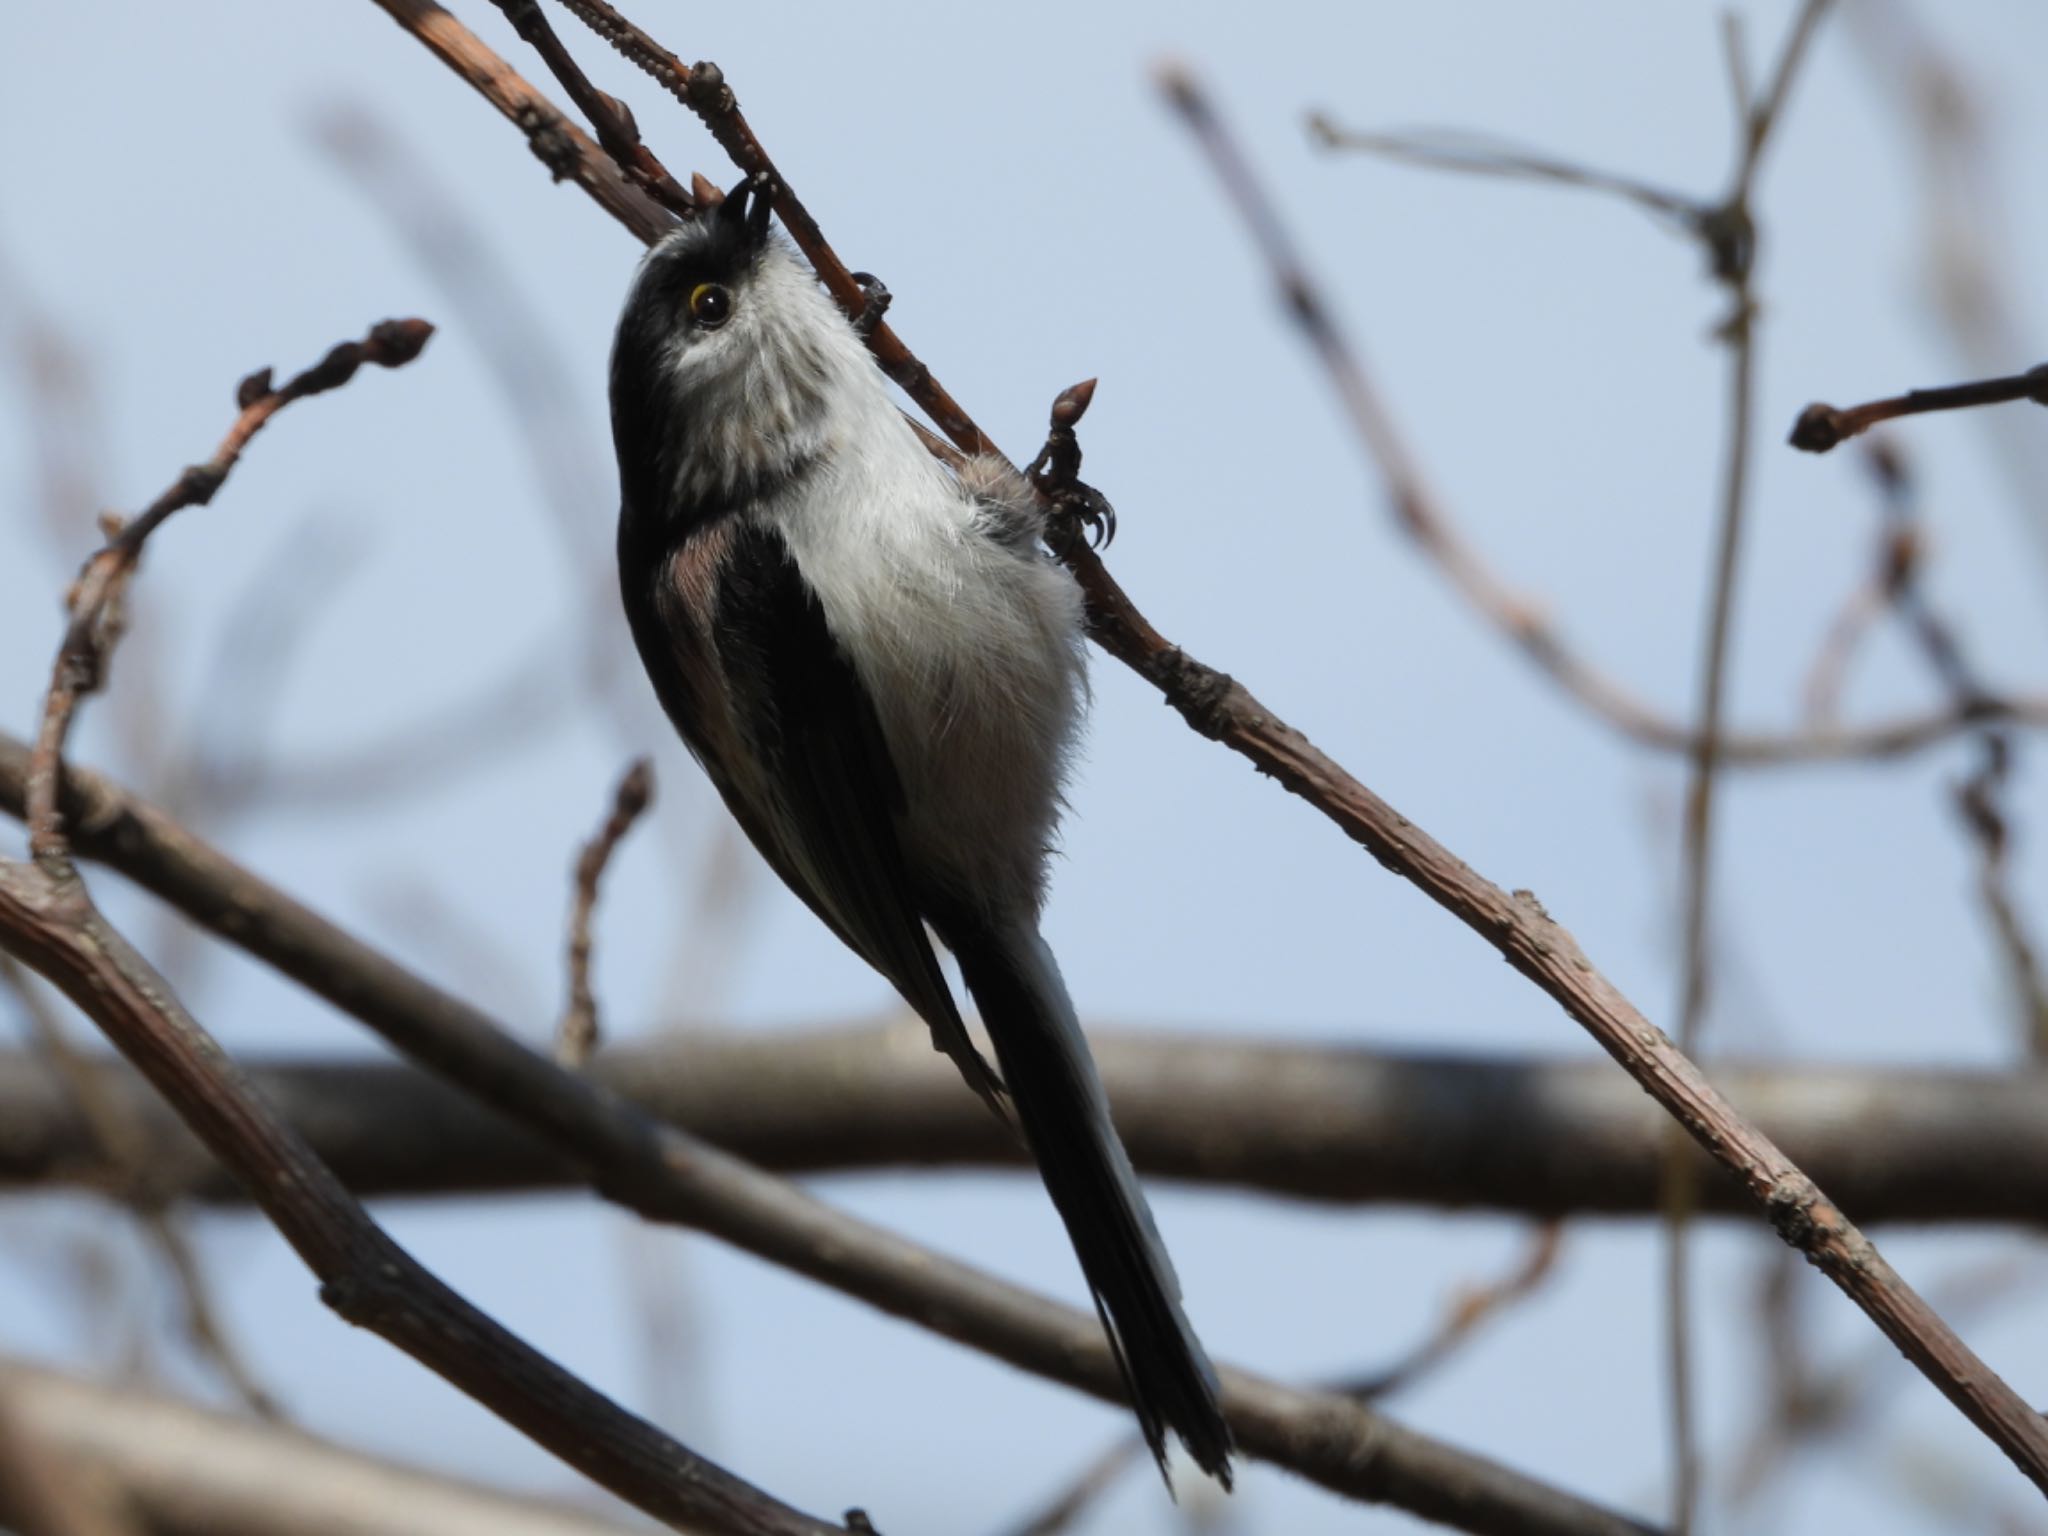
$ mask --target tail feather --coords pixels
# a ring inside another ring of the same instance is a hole
[[[1104,1091],[1053,957],[1034,929],[949,941],[992,1039],[1017,1117],[1056,1208],[1065,1224],[1126,1382],[1145,1439],[1164,1470],[1166,1430],[1174,1431],[1202,1469],[1229,1487],[1232,1439],[1219,1408],[1217,1377],[1181,1308],[1178,1282],[1112,1120]]]

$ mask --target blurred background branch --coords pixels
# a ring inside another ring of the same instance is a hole
[[[1095,1027],[1099,1059],[1134,1161],[1155,1176],[1327,1203],[1403,1204],[1533,1216],[1656,1214],[1661,1113],[1602,1061],[1435,1056],[1337,1045],[1275,1043],[1265,1034],[1199,1036]],[[919,1030],[888,1024],[765,1033],[700,1032],[601,1050],[587,1069],[592,1081],[641,1110],[767,1169],[793,1174],[1026,1167],[1021,1151],[973,1101],[962,1102]],[[2042,1224],[2048,1212],[2048,1083],[2000,1072],[1725,1062],[1716,1074],[1729,1096],[1868,1222]],[[587,1171],[457,1089],[400,1063],[250,1059],[246,1065],[263,1092],[359,1194],[446,1197],[587,1185]],[[19,1190],[81,1188],[116,1193],[119,1185],[75,1108],[29,1057],[0,1053],[0,1184]],[[151,1139],[154,1182],[178,1196],[236,1205],[245,1198],[126,1069],[106,1062],[101,1076],[124,1114]],[[1700,1155],[1700,1210],[1728,1217],[1752,1212],[1741,1188]]]

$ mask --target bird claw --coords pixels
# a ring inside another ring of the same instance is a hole
[[[1068,522],[1086,532],[1090,548],[1105,549],[1114,539],[1117,527],[1116,513],[1108,498],[1092,486],[1075,480],[1072,484],[1050,491],[1050,516]]]
[[[891,292],[879,278],[867,272],[855,272],[850,275],[860,287],[864,296],[862,310],[851,321],[857,335],[864,341],[870,337],[881,322],[893,300]]]

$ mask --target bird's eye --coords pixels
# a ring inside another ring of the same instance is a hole
[[[719,284],[701,283],[691,291],[688,301],[689,314],[696,323],[707,329],[719,327],[728,319],[732,311],[732,300],[729,290]]]

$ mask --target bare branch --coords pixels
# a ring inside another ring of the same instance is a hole
[[[1429,170],[1545,183],[1613,196],[1690,231],[1703,213],[1698,199],[1633,178],[1564,160],[1493,136],[1457,130],[1421,130],[1379,133],[1344,128],[1329,113],[1313,112],[1306,121],[1311,137],[1325,148],[1363,152]]]
[[[594,87],[555,34],[537,0],[493,0],[526,42],[533,46],[596,131],[599,143],[633,182],[645,188],[663,206],[679,217],[691,217],[698,211],[695,199],[642,143],[629,110],[621,102]]]
[[[1655,1214],[1662,1113],[1603,1061],[1411,1054],[1348,1046],[1283,1044],[1252,1030],[1239,1037],[1091,1028],[1104,1078],[1134,1163],[1148,1175],[1331,1204],[1401,1204],[1535,1217]],[[897,1027],[849,1026],[758,1036],[695,1033],[612,1047],[591,1062],[589,1080],[638,1109],[765,1169],[805,1174],[882,1170],[1029,1169],[1023,1152],[925,1049],[925,1036]],[[1718,1075],[1730,1099],[1868,1222],[2041,1224],[2048,1209],[2048,1086],[2025,1074],[1725,1063]],[[260,1091],[359,1195],[427,1197],[582,1187],[588,1171],[534,1135],[411,1066],[385,1062],[268,1060],[247,1064]],[[79,1188],[119,1195],[119,1182],[74,1107],[30,1058],[0,1052],[0,1189]],[[153,1182],[169,1196],[229,1204],[248,1198],[126,1068],[99,1062],[107,1097],[150,1143]],[[1703,1214],[1750,1217],[1755,1208],[1743,1186],[1698,1153]],[[234,891],[265,911],[260,887]]]
[[[603,0],[562,0],[566,7],[698,116],[740,170],[771,178],[775,212],[828,291],[849,317],[860,319],[868,312],[868,292],[825,239],[818,224],[753,132],[719,66],[710,62],[687,65]],[[871,326],[865,339],[883,369],[960,449],[971,454],[995,452],[995,445],[883,320]]]
[[[2048,1489],[2048,1426],[1888,1265],[1870,1242],[1783,1152],[1735,1113],[1699,1072],[1599,971],[1530,893],[1511,896],[1481,877],[1266,710],[1243,687],[1168,644],[1143,618],[1090,552],[1077,547],[1067,555],[1089,601],[1091,631],[1100,643],[1156,685],[1196,730],[1231,747],[1320,810],[1383,863],[1469,926],[1561,1006],[1711,1153],[1744,1181],[1784,1239],[1804,1253],[1855,1301],[1949,1399],[2038,1484]],[[691,94],[716,98],[700,109],[714,127],[734,127],[737,109],[722,81],[691,71]],[[1255,1428],[1237,1411],[1229,1413],[1256,1455]],[[487,1092],[491,1074],[463,1071],[462,1077]],[[870,338],[879,351],[886,325]]]
[[[97,1485],[114,1490],[144,1536],[463,1536],[628,1536],[642,1529],[529,1495],[514,1496],[364,1456],[298,1432],[238,1419],[155,1393],[100,1385],[20,1362],[0,1362],[0,1408]]]
[[[615,787],[612,806],[605,822],[583,848],[576,863],[568,943],[569,1002],[557,1031],[557,1060],[566,1067],[579,1068],[585,1064],[599,1037],[598,1007],[591,985],[592,918],[603,874],[619,844],[651,803],[653,792],[652,761],[642,757],[631,765]]]
[[[1804,0],[1763,97],[1749,97],[1739,33],[1730,28],[1728,50],[1737,111],[1743,126],[1741,149],[1727,196],[1699,219],[1694,228],[1730,306],[1717,335],[1728,350],[1728,366],[1722,482],[1696,695],[1695,728],[1682,821],[1681,973],[1676,1011],[1678,1050],[1697,1055],[1707,1016],[1711,986],[1710,941],[1718,781],[1723,765],[1727,683],[1740,559],[1748,517],[1755,393],[1756,304],[1753,279],[1758,227],[1752,196],[1763,154],[1828,0]],[[1688,1536],[1695,1524],[1700,1476],[1692,1378],[1689,1221],[1696,1196],[1697,1176],[1684,1154],[1684,1128],[1674,1120],[1665,1157],[1667,1336],[1674,1473],[1674,1530]]]
[[[251,438],[280,410],[295,401],[344,385],[365,362],[392,369],[417,358],[433,331],[422,319],[381,321],[362,342],[337,344],[320,362],[280,386],[273,386],[269,368],[246,377],[237,390],[238,416],[209,461],[186,468],[177,481],[128,524],[110,529],[106,544],[84,566],[69,595],[70,620],[53,669],[27,788],[30,850],[39,861],[62,858],[63,842],[57,807],[62,750],[79,702],[100,686],[108,652],[118,638],[120,597],[150,535],[178,510],[211,502]]]
[[[1535,1293],[1552,1274],[1562,1246],[1562,1223],[1552,1220],[1537,1228],[1514,1265],[1504,1274],[1487,1284],[1461,1288],[1452,1298],[1436,1328],[1413,1349],[1393,1365],[1341,1384],[1341,1391],[1373,1401],[1403,1389],[1432,1370],[1465,1345],[1483,1324]]]
[[[1954,803],[1979,852],[1978,893],[2022,1023],[2021,1035],[2036,1060],[2048,1053],[2048,975],[2044,975],[2040,952],[2023,915],[2010,873],[2011,823],[2004,804],[2016,752],[2010,735],[1988,724],[1976,732],[1981,766],[1955,790]],[[1923,580],[1916,485],[1907,458],[1893,445],[1878,439],[1863,456],[1879,490],[1884,526],[1895,553],[1881,574],[1885,601],[1904,625],[1929,668],[1958,711],[1968,713],[1987,692],[1955,626],[1932,603]]]
[[[1487,1319],[1533,1293],[1551,1273],[1561,1243],[1561,1224],[1549,1221],[1539,1228],[1528,1248],[1509,1272],[1487,1285],[1458,1290],[1437,1327],[1391,1367],[1368,1376],[1332,1381],[1328,1387],[1362,1401],[1379,1401],[1412,1385],[1456,1352]],[[1043,1505],[1012,1530],[1011,1536],[1057,1536],[1073,1527],[1139,1458],[1146,1447],[1139,1436],[1125,1435],[1105,1449]]]
[[[643,243],[651,243],[674,226],[674,217],[640,187],[631,182],[607,154],[447,10],[432,0],[375,0],[379,7],[475,90],[526,136],[530,148],[556,181],[569,178]]]
[[[417,356],[433,329],[414,320],[382,323],[363,342],[338,345],[316,366],[275,388],[267,369],[246,378],[238,391],[240,414],[211,461],[194,467],[126,528],[110,528],[107,545],[89,561],[70,595],[71,612],[25,774],[24,799],[34,863],[0,862],[0,945],[58,987],[90,1017],[235,1175],[322,1284],[322,1299],[340,1315],[387,1338],[602,1485],[678,1528],[817,1536],[840,1529],[806,1517],[692,1453],[608,1400],[467,1303],[391,1240],[293,1131],[267,1106],[150,964],[100,915],[72,862],[63,817],[62,749],[79,702],[102,684],[119,631],[118,602],[149,535],[179,509],[212,500],[252,436],[285,404],[343,385],[366,362],[395,367]]]
[[[1804,408],[1787,439],[1792,447],[1821,454],[1883,422],[1907,416],[2022,401],[2048,406],[2048,364],[2041,364],[2022,373],[1939,388],[1920,389],[1843,409],[1817,402]]]
[[[416,976],[237,866],[185,830],[96,776],[75,769],[66,775],[66,809],[79,846],[372,1028],[393,1046],[541,1139],[607,1198],[650,1219],[696,1227],[906,1320],[1107,1401],[1123,1402],[1121,1379],[1094,1313],[1062,1306],[834,1210],[785,1182],[636,1112],[601,1086],[610,1057],[596,1061],[590,1079],[564,1073],[487,1015]],[[1284,1465],[1339,1493],[1388,1503],[1476,1532],[1636,1532],[1638,1524],[1486,1460],[1448,1447],[1354,1403],[1225,1368],[1224,1410],[1246,1453]],[[19,801],[21,748],[0,735],[0,794],[12,812]],[[953,1076],[943,1097],[1001,1131]],[[442,1136],[448,1123],[432,1117],[418,1123]]]

